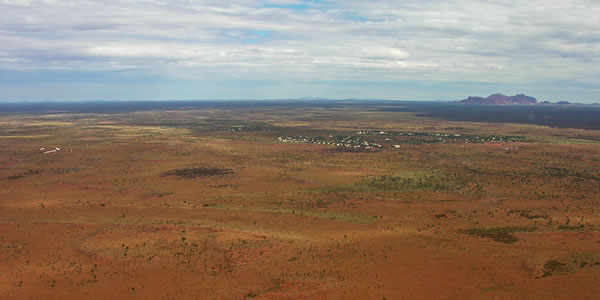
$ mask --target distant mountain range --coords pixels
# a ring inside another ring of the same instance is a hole
[[[513,104],[526,105],[537,104],[539,103],[536,98],[524,95],[525,94],[520,94],[513,96],[508,96],[498,93],[491,95],[486,98],[474,96],[471,96],[466,99],[456,102],[467,104]]]

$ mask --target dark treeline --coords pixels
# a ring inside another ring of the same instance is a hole
[[[420,116],[437,118],[455,121],[518,123],[533,124],[563,128],[600,129],[600,106],[586,105],[490,105],[460,104],[449,102],[430,102],[379,100],[233,100],[224,101],[214,100],[204,100],[200,101],[93,101],[71,102],[36,102],[0,103],[0,113],[44,114],[49,113],[124,113],[136,111],[191,109],[276,108],[290,108],[309,107],[334,109],[350,107],[368,111],[413,112]]]

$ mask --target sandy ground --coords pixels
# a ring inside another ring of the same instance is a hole
[[[34,126],[30,117],[4,117],[3,134],[34,137],[0,139],[0,299],[117,299],[121,298],[164,299],[592,299],[600,296],[600,185],[598,178],[600,147],[593,142],[550,143],[539,138],[521,143],[423,145],[359,152],[338,151],[334,146],[277,143],[277,132],[265,131],[234,132],[216,128],[198,130],[146,124],[153,114],[133,114],[140,125],[125,116],[51,116],[53,128]],[[509,125],[499,128],[422,119],[403,119],[397,123],[385,123],[388,130],[422,127],[435,131],[451,126],[490,133],[535,132],[535,128]],[[231,174],[185,178],[167,175],[169,171],[201,167],[229,169]],[[369,118],[315,124],[332,131],[349,126],[374,126]],[[543,128],[539,130],[546,139],[562,139],[574,130]],[[40,147],[61,148],[58,152],[43,154]],[[261,116],[272,124],[282,125],[283,120]],[[286,126],[307,126],[290,119]],[[585,131],[588,136],[599,136],[596,131]],[[192,113],[184,118],[200,118]]]

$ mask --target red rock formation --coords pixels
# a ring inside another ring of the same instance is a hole
[[[488,96],[487,98],[479,97],[475,97],[471,96],[464,100],[457,102],[468,104],[538,104],[537,100],[533,97],[527,96],[523,94],[519,94],[514,96],[507,96],[499,93]]]

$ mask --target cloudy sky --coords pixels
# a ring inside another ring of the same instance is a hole
[[[481,1],[459,0],[412,0],[406,1],[384,0],[305,1],[301,0],[108,0],[101,1],[69,0],[0,0],[0,100],[165,99],[254,99],[307,97],[412,99],[416,100],[461,99],[471,95],[486,95],[497,92],[508,94],[525,93],[543,100],[563,100],[585,102],[600,102],[600,0],[485,0]]]

